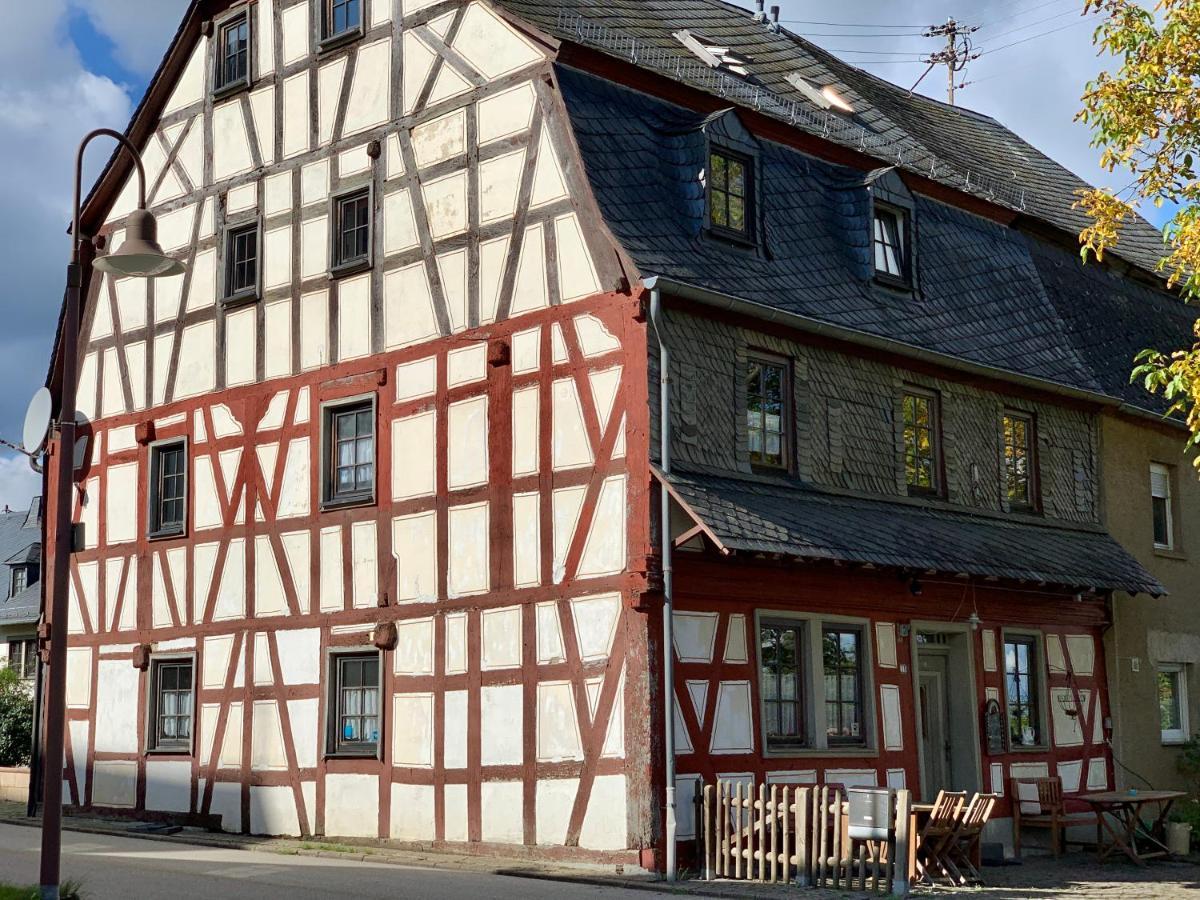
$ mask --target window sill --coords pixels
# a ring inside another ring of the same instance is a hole
[[[827,747],[780,748],[769,748],[761,755],[765,759],[803,759],[836,757],[859,758],[874,758],[879,756],[879,752],[875,748],[860,746],[845,746],[831,745]]]
[[[1010,744],[1007,751],[1008,753],[1025,754],[1044,754],[1050,752],[1049,746],[1044,744],[1032,745],[1012,745]]]
[[[338,279],[370,270],[372,267],[371,259],[366,259],[356,260],[332,267],[329,271],[329,278]]]
[[[751,251],[758,251],[759,243],[753,235],[726,228],[709,223],[703,231],[708,238],[715,240]]]
[[[219,87],[214,87],[212,91],[212,98],[214,102],[224,100],[240,92],[250,90],[250,82],[249,78],[244,78],[234,82]]]
[[[361,25],[350,29],[339,34],[323,38],[317,43],[317,51],[318,55],[328,54],[346,45],[362,38],[364,33],[363,29]]]
[[[152,541],[159,541],[183,538],[187,536],[187,532],[186,528],[178,528],[180,529],[164,530],[147,533],[147,540]]]
[[[253,291],[249,291],[236,294],[222,298],[221,303],[224,308],[236,308],[257,303],[260,299],[259,291],[256,289]]]
[[[367,752],[354,752],[348,751],[326,752],[323,758],[326,760],[379,760],[379,754],[378,749]]]
[[[1188,743],[1187,738],[1162,738],[1161,743],[1163,747],[1172,748],[1178,748]]]
[[[1153,550],[1154,555],[1161,558],[1182,561],[1187,561],[1187,554],[1177,549],[1155,546]]]
[[[322,501],[320,507],[321,511],[335,511],[343,509],[376,505],[376,499],[373,494]]]
[[[907,493],[910,498],[924,500],[933,500],[944,501],[946,497],[940,488],[925,488],[912,485],[907,485]]]
[[[157,758],[190,759],[193,757],[193,751],[188,747],[180,747],[178,748],[147,748],[144,752],[144,756]]]
[[[896,291],[907,293],[912,293],[914,290],[911,280],[902,276],[897,276],[884,272],[878,270],[874,270],[873,281],[880,286]]]

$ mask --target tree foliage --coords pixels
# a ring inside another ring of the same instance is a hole
[[[31,693],[12,669],[0,669],[0,766],[24,766],[30,764],[31,752],[31,740],[34,716],[34,705]]]
[[[1106,249],[1119,246],[1122,229],[1136,214],[1134,209],[1146,203],[1175,210],[1164,230],[1163,252],[1159,267],[1170,287],[1177,288],[1187,300],[1200,296],[1200,179],[1196,176],[1200,154],[1200,4],[1193,0],[1159,0],[1151,10],[1133,0],[1085,0],[1085,12],[1101,16],[1093,39],[1099,50],[1113,58],[1114,66],[1087,85],[1079,118],[1093,129],[1093,144],[1102,150],[1101,165],[1110,172],[1127,172],[1131,180],[1123,190],[1089,189],[1080,192],[1078,205],[1092,216],[1092,223],[1081,232],[1082,255],[1102,259]],[[1133,378],[1143,380],[1148,390],[1165,394],[1172,413],[1185,415],[1192,435],[1189,445],[1200,448],[1200,326],[1197,322],[1196,341],[1169,354],[1148,350],[1138,355]]]

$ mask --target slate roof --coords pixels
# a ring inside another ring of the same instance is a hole
[[[1087,391],[1099,391],[1099,382],[1065,338],[1058,312],[1047,296],[1022,234],[1013,229],[919,195],[915,197],[920,297],[882,287],[875,280],[870,244],[871,199],[862,187],[862,173],[820,161],[781,145],[762,141],[759,161],[764,253],[757,253],[705,236],[705,192],[696,175],[706,164],[705,117],[577,70],[559,67],[559,81],[588,175],[605,219],[643,274],[653,273],[829,323]]]
[[[859,499],[817,491],[781,482],[673,472],[668,479],[675,492],[728,550],[780,554],[799,558],[871,564],[912,570],[1042,582],[1075,589],[1084,588],[1164,595],[1167,590],[1110,536],[1098,530],[1068,529],[1010,517],[993,517],[880,500]]]
[[[851,65],[784,28],[775,33],[754,19],[746,9],[716,0],[561,0],[497,0],[499,5],[556,36],[630,60],[635,40],[639,65],[655,69],[711,93],[728,96],[857,150],[866,140],[868,152],[885,162],[901,162],[902,167],[971,193],[997,200],[1075,235],[1087,221],[1083,213],[1072,208],[1075,192],[1087,184],[991,117],[914,94]],[[680,29],[697,31],[748,58],[749,86],[689,64],[695,60],[673,35]],[[1145,221],[1132,222],[1114,253],[1152,272],[1162,245],[1161,234]],[[815,86],[832,86],[854,107],[853,115],[826,114],[807,102],[786,77],[797,72]],[[772,97],[755,97],[754,88],[765,88]],[[784,106],[775,109],[774,98],[781,98]]]
[[[38,515],[31,516],[27,510],[0,512],[0,560],[6,560],[0,567],[0,596],[6,595],[11,583],[11,564],[39,563],[40,559],[41,523]],[[39,618],[41,606],[41,582],[31,584],[14,596],[0,599],[0,626],[32,623]],[[40,506],[40,498],[35,498],[31,506]]]

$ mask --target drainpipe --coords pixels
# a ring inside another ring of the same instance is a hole
[[[676,853],[675,758],[673,668],[673,591],[672,546],[670,528],[670,498],[665,486],[660,486],[660,546],[663,577],[663,680],[664,684],[663,705],[664,723],[666,846],[666,876],[668,883],[676,880]],[[650,316],[659,349],[659,381],[660,401],[659,420],[660,442],[660,468],[665,477],[670,474],[670,352],[664,340],[661,325],[661,294],[656,278],[649,278],[645,283],[650,290]]]

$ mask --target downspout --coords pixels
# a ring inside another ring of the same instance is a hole
[[[665,487],[660,485],[660,548],[663,579],[663,697],[664,737],[666,878],[669,883],[676,880],[676,854],[675,757],[673,668],[673,592],[672,547],[670,528],[670,496]],[[661,293],[655,277],[644,282],[650,290],[650,316],[659,349],[659,397],[660,467],[664,476],[670,475],[670,352],[664,340],[661,325]]]

